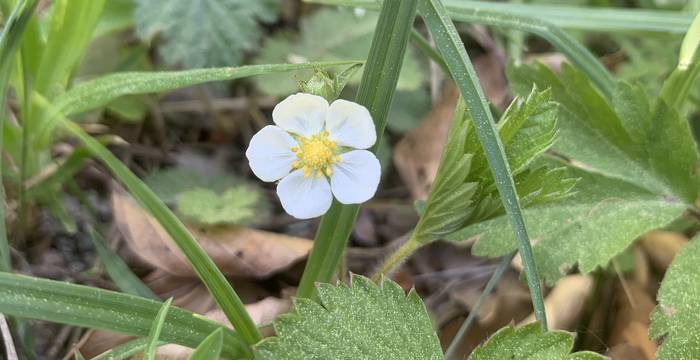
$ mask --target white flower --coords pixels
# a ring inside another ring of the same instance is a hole
[[[284,210],[295,218],[306,219],[323,215],[330,207],[334,195],[342,204],[357,204],[367,201],[375,194],[380,178],[380,165],[374,154],[366,150],[376,143],[375,127],[368,110],[359,104],[339,99],[330,104],[322,97],[303,93],[297,93],[286,98],[274,108],[272,115],[275,126],[271,125],[265,127],[252,137],[246,155],[253,173],[263,181],[271,182],[279,180],[277,192]]]

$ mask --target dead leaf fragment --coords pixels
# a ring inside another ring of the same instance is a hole
[[[568,276],[561,279],[545,299],[545,308],[549,329],[568,330],[573,330],[579,318],[582,313],[587,299],[593,290],[594,281],[590,276],[577,274]],[[517,325],[522,326],[535,321],[535,317],[533,313]]]
[[[286,269],[307,256],[313,244],[311,240],[238,226],[231,226],[211,228],[186,227],[223,273],[230,276],[265,278]],[[191,277],[196,275],[184,256],[160,224],[137,204],[133,199],[119,191],[113,191],[111,195],[114,220],[132,251],[142,260],[156,268],[177,276]]]
[[[641,239],[640,244],[656,269],[663,270],[667,269],[675,256],[685,245],[688,241],[687,237],[681,233],[657,230],[659,231],[652,231],[644,235]]]

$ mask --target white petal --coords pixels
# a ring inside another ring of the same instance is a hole
[[[317,217],[326,213],[330,207],[332,202],[332,194],[330,186],[325,176],[317,177],[313,175],[307,178],[303,176],[303,170],[296,170],[279,182],[277,189],[277,193],[280,199],[282,206],[287,213],[298,219],[307,219]]]
[[[332,191],[338,201],[344,204],[356,204],[364,202],[373,197],[377,189],[379,183],[381,172],[381,168],[378,160],[374,154],[365,150],[355,150],[340,155],[340,161],[333,166],[331,178],[331,185]]]
[[[326,129],[330,134],[329,139],[336,141],[338,145],[362,149],[366,149],[372,146],[376,141],[376,133],[374,123],[368,110],[363,106],[356,103],[340,99],[337,99],[330,105],[326,122]]]
[[[289,96],[281,102],[277,104],[273,110],[272,115],[274,123],[283,129],[289,132],[304,136],[309,136],[317,134],[323,129],[324,123],[329,106],[327,101],[322,97],[304,93],[298,93]]]
[[[287,175],[292,170],[292,162],[296,160],[296,156],[290,149],[299,145],[288,133],[276,126],[268,125],[253,136],[246,152],[246,156],[249,160],[249,164],[254,174],[259,178],[264,181],[270,182],[278,180]]]

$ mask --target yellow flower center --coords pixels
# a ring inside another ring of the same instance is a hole
[[[291,150],[295,153],[298,160],[294,161],[292,165],[294,169],[302,169],[304,176],[307,178],[315,174],[318,178],[324,174],[331,177],[332,169],[332,165],[340,160],[339,156],[336,152],[337,147],[336,142],[328,139],[329,134],[327,131],[323,131],[318,134],[308,137],[299,137],[299,147],[293,147]]]

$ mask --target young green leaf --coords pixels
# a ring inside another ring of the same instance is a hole
[[[210,0],[188,1],[153,0],[137,0],[135,13],[136,33],[143,40],[149,42],[158,35],[164,41],[159,49],[159,53],[165,62],[171,65],[182,65],[186,68],[196,68],[237,65],[243,62],[243,54],[256,50],[263,34],[257,21],[268,23],[276,20],[279,6],[276,0]]]
[[[697,316],[700,312],[700,273],[697,268],[700,261],[700,242],[698,235],[683,248],[666,272],[657,296],[658,304],[651,316],[650,336],[655,339],[663,339],[663,344],[659,347],[656,357],[660,360],[683,359],[694,359],[700,357],[700,340],[698,336],[700,332],[700,323]]]
[[[223,343],[223,334],[221,329],[218,329],[206,338],[195,350],[188,358],[188,360],[200,360],[219,359]]]
[[[255,62],[262,63],[293,62],[308,61],[364,58],[368,54],[378,18],[376,13],[366,13],[360,16],[356,16],[351,12],[325,8],[301,19],[299,38],[287,33],[279,34],[267,40]],[[267,76],[255,80],[258,87],[265,92],[272,95],[286,95],[296,91],[298,80],[310,77],[310,74],[297,77],[284,74]],[[413,54],[409,50],[404,59],[397,87],[403,90],[413,90],[419,88],[426,78],[425,72],[421,70],[421,65]],[[351,84],[357,84],[360,76],[356,76],[351,79]]]
[[[489,338],[486,342],[475,349],[469,357],[469,360],[495,360],[508,359],[531,360],[557,359],[578,360],[601,360],[605,358],[598,354],[588,351],[571,353],[574,343],[572,334],[564,331],[543,332],[536,322],[516,329],[511,325],[501,329]]]
[[[261,359],[402,359],[442,359],[440,344],[425,307],[418,295],[412,290],[407,296],[399,285],[388,279],[383,279],[378,286],[366,277],[353,275],[349,286],[340,285],[318,284],[317,290],[320,304],[307,299],[296,299],[293,311],[277,318],[274,323],[277,336],[265,339],[255,347]]]
[[[577,263],[580,271],[588,273],[600,266],[604,266],[613,258],[627,248],[634,239],[648,231],[668,224],[683,213],[687,207],[683,204],[671,201],[627,182],[574,168],[568,167],[561,170],[566,172],[566,178],[579,178],[575,194],[560,201],[537,205],[524,209],[524,216],[533,239],[538,239],[533,248],[539,271],[545,281],[550,285],[569,272]],[[496,257],[504,255],[514,250],[516,245],[511,236],[504,215],[474,224],[447,236],[447,240],[460,241],[476,237],[477,241],[472,250],[478,256]],[[549,167],[563,166],[562,162],[550,161]]]
[[[154,319],[147,338],[148,339],[146,348],[144,352],[144,360],[155,360],[155,355],[156,349],[158,345],[161,334],[168,312],[170,309],[172,301],[172,298],[170,298],[164,302]]]
[[[261,202],[263,199],[259,190],[248,185],[241,185],[229,189],[220,194],[208,189],[202,188],[197,188],[184,192],[178,197],[177,204],[178,213],[187,219],[196,223],[207,225],[240,224],[251,222],[262,215]]]
[[[7,273],[0,273],[0,312],[8,315],[105,330],[136,336],[147,336],[155,316],[162,306],[160,302],[131,295],[85,286]],[[190,347],[196,347],[211,333],[221,327],[224,332],[224,353],[235,358],[249,358],[249,351],[243,340],[237,333],[214,322],[185,310],[174,307],[168,313],[161,335],[163,341],[179,344]]]
[[[143,352],[147,345],[147,338],[138,338],[117,346],[93,358],[92,360],[116,360],[129,359],[133,356],[139,353]],[[165,343],[161,342],[157,345],[164,345]]]

